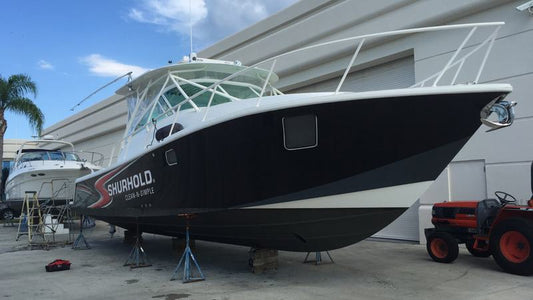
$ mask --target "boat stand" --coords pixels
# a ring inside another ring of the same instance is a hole
[[[82,250],[91,249],[90,245],[89,244],[86,240],[83,234],[83,225],[84,215],[80,216],[80,225],[79,234],[75,241],[73,242],[72,249],[77,250]]]
[[[182,282],[186,283],[205,280],[203,273],[190,248],[189,229],[190,228],[189,224],[189,220],[195,216],[192,214],[184,214],[179,216],[185,217],[186,223],[186,246],[177,266],[172,274],[171,281],[177,279],[178,273],[183,262],[183,271]],[[199,273],[199,277],[193,277],[191,274],[190,261],[192,260],[195,265],[197,270]]]
[[[116,232],[116,228],[115,225],[111,224],[109,224],[109,229],[108,233],[110,234],[110,238],[114,238],[113,237]]]
[[[303,263],[313,263],[316,265],[318,265],[324,263],[322,259],[322,256],[320,251],[316,251],[318,252],[315,252],[315,260],[308,260],[308,258],[311,252],[308,252],[305,258]],[[330,260],[329,264],[330,263],[334,263],[334,261],[331,256],[329,252],[330,251],[325,251],[328,256]]]
[[[5,218],[3,225],[3,227],[15,227],[14,221],[14,217],[6,219]]]
[[[148,267],[152,265],[149,261],[147,255],[142,246],[142,233],[139,228],[139,223],[137,220],[137,225],[135,243],[126,262],[125,261],[124,266],[130,266],[131,269],[136,268]]]
[[[88,216],[83,216],[82,219],[82,227],[88,229],[96,226],[94,219]]]

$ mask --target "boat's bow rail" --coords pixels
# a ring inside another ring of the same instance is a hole
[[[210,108],[219,104],[253,98],[258,108],[264,96],[283,94],[272,85],[279,79],[275,73],[276,65],[287,65],[287,59],[300,62],[301,56],[322,47],[349,49],[353,46],[353,53],[333,93],[340,93],[344,82],[364,47],[385,38],[399,39],[413,34],[449,31],[463,31],[467,34],[455,51],[450,52],[450,56],[440,70],[408,88],[434,87],[446,85],[465,84],[477,84],[479,80],[499,30],[505,22],[489,22],[428,27],[390,31],[346,38],[313,45],[277,55],[247,67],[242,66],[238,61],[232,62],[220,61],[191,57],[188,62],[168,66],[148,72],[119,89],[118,93],[126,96],[128,100],[128,122],[125,135],[120,142],[121,153],[118,159],[128,157],[128,149],[133,137],[144,131],[148,139],[142,139],[147,148],[154,143],[157,128],[167,127],[156,134],[165,136],[157,139],[157,143],[179,131],[181,111],[195,112],[200,114],[199,121],[206,121]],[[494,122],[483,122],[493,128],[498,128],[510,125],[513,118],[502,118]],[[505,110],[508,115],[512,115],[512,106],[506,106]],[[491,108],[484,113],[499,112]],[[468,69],[463,67],[468,63]]]
[[[102,167],[103,166],[104,156],[102,153],[90,151],[72,151],[74,152],[70,152],[78,157],[79,161],[86,162],[96,166]]]

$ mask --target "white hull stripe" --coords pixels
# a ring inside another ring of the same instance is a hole
[[[314,208],[409,208],[429,187],[434,181],[426,181],[415,183],[395,186],[342,194],[293,201],[271,204],[245,207],[242,209],[277,209]]]

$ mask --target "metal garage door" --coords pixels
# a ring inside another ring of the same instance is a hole
[[[403,58],[380,64],[376,66],[350,73],[343,85],[341,91],[364,91],[403,88],[411,86],[415,83],[414,64],[414,60],[413,56],[408,56]],[[375,235],[375,237],[419,241],[418,224],[418,212],[419,200],[394,222],[384,229]],[[334,91],[339,83],[340,77],[337,77],[290,91],[290,93],[303,92]]]
[[[350,73],[343,84],[341,91],[356,91],[354,92],[377,90],[400,88],[409,87],[415,83],[414,66],[414,59],[412,55],[407,57],[395,60],[365,69]],[[335,91],[341,77],[340,76],[335,78],[326,80],[303,87],[289,91],[289,93],[310,92],[326,92]]]
[[[392,223],[379,232],[372,237],[404,240],[415,241],[419,241],[419,216],[418,212],[420,204],[420,200],[417,200],[413,205]]]

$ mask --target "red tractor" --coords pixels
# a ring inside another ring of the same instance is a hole
[[[434,204],[432,211],[432,222],[435,227],[424,229],[427,241],[427,250],[432,259],[438,262],[445,263],[453,262],[458,257],[458,243],[465,243],[468,250],[472,255],[479,257],[487,257],[492,255],[497,264],[506,272],[521,275],[533,275],[533,199],[528,201],[528,206],[515,205],[516,199],[509,194],[499,191],[495,193],[497,199],[488,199],[480,201],[467,201],[447,202]]]

